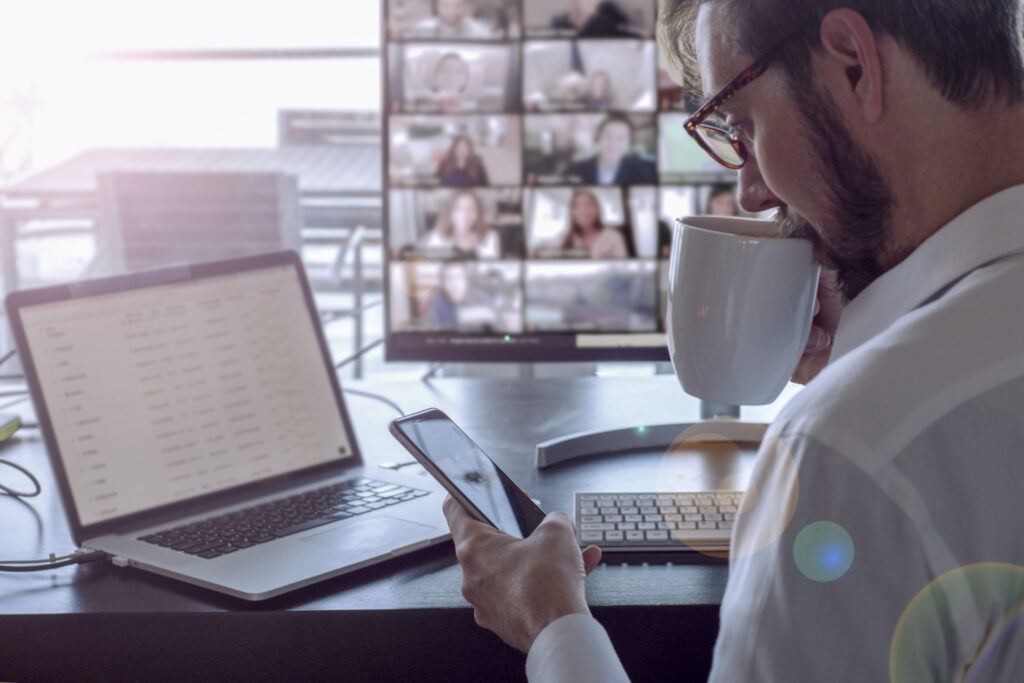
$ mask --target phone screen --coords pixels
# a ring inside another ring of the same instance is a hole
[[[544,514],[493,462],[465,433],[441,411],[429,410],[397,420],[392,425],[404,435],[420,453],[414,455],[425,457],[448,481],[440,480],[447,487],[454,486],[494,527],[519,538],[527,537],[543,518]]]

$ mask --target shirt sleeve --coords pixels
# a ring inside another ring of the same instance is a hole
[[[629,679],[619,660],[606,631],[592,616],[581,614],[571,614],[562,617],[551,623],[538,635],[527,656],[526,665],[527,680],[531,683],[556,683],[582,681],[597,683],[628,683]]]

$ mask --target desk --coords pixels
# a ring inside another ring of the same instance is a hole
[[[18,221],[37,219],[96,219],[97,174],[104,171],[195,172],[237,172],[280,171],[297,177],[300,195],[304,202],[345,201],[378,201],[381,194],[381,149],[374,145],[340,146],[318,145],[297,145],[274,148],[118,148],[86,150],[51,168],[39,172],[3,189],[0,205],[0,257],[2,264],[4,291],[12,291],[18,287],[14,247]],[[315,215],[323,211],[318,205],[308,209]]]
[[[524,679],[522,656],[476,625],[460,593],[461,574],[449,543],[419,553],[327,581],[262,603],[248,603],[134,569],[118,569],[104,562],[25,575],[0,575],[0,676],[1,680],[124,678],[294,679],[495,681]],[[653,487],[663,454],[649,453],[570,463],[539,472],[534,466],[534,443],[570,432],[635,425],[640,418],[651,423],[695,419],[699,404],[683,394],[673,376],[647,378],[495,379],[444,379],[426,383],[351,382],[351,387],[384,393],[409,412],[429,406],[445,409],[505,469],[548,509],[570,509],[573,489],[623,490]],[[607,627],[634,681],[703,679],[708,670],[728,568],[721,564],[600,565],[588,579],[587,594],[595,616]],[[24,504],[0,496],[0,533],[4,559],[32,558],[72,548],[40,440],[28,431],[0,453],[40,473],[45,494]],[[368,463],[410,459],[385,430],[395,413],[379,402],[348,395],[357,435]],[[694,488],[715,487],[727,473],[749,474],[752,453],[730,458],[690,462],[682,475]]]

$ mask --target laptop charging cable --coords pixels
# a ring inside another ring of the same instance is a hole
[[[71,553],[59,556],[54,553],[49,554],[49,558],[34,560],[0,560],[0,572],[26,572],[45,571],[76,564],[82,564],[107,559],[106,552],[82,549],[78,549]]]
[[[48,558],[32,560],[0,560],[0,572],[25,572],[44,571],[62,567],[105,559],[108,555],[104,552],[79,549],[71,553],[59,556],[54,553],[50,554]],[[32,473],[20,465],[5,459],[0,459],[0,464],[9,466],[19,471],[31,481],[34,489],[29,491],[19,491],[0,483],[0,495],[4,495],[23,502],[23,499],[38,496],[41,491],[40,483]]]

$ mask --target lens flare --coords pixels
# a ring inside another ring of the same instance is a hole
[[[940,669],[949,679],[969,681],[1014,679],[1020,672],[1007,672],[1002,669],[1018,660],[1013,648],[1020,648],[1024,610],[1024,566],[993,562],[966,565],[942,574],[918,592],[905,609],[895,629],[890,648],[889,671],[891,680],[898,683],[932,679]],[[952,651],[951,645],[960,645],[960,650]],[[941,668],[951,666],[955,669],[947,671]]]
[[[808,525],[798,534],[794,543],[793,556],[798,569],[808,578],[817,582],[830,582],[841,578],[851,568],[854,558],[854,544],[850,534],[841,526],[831,521],[818,521]]]

